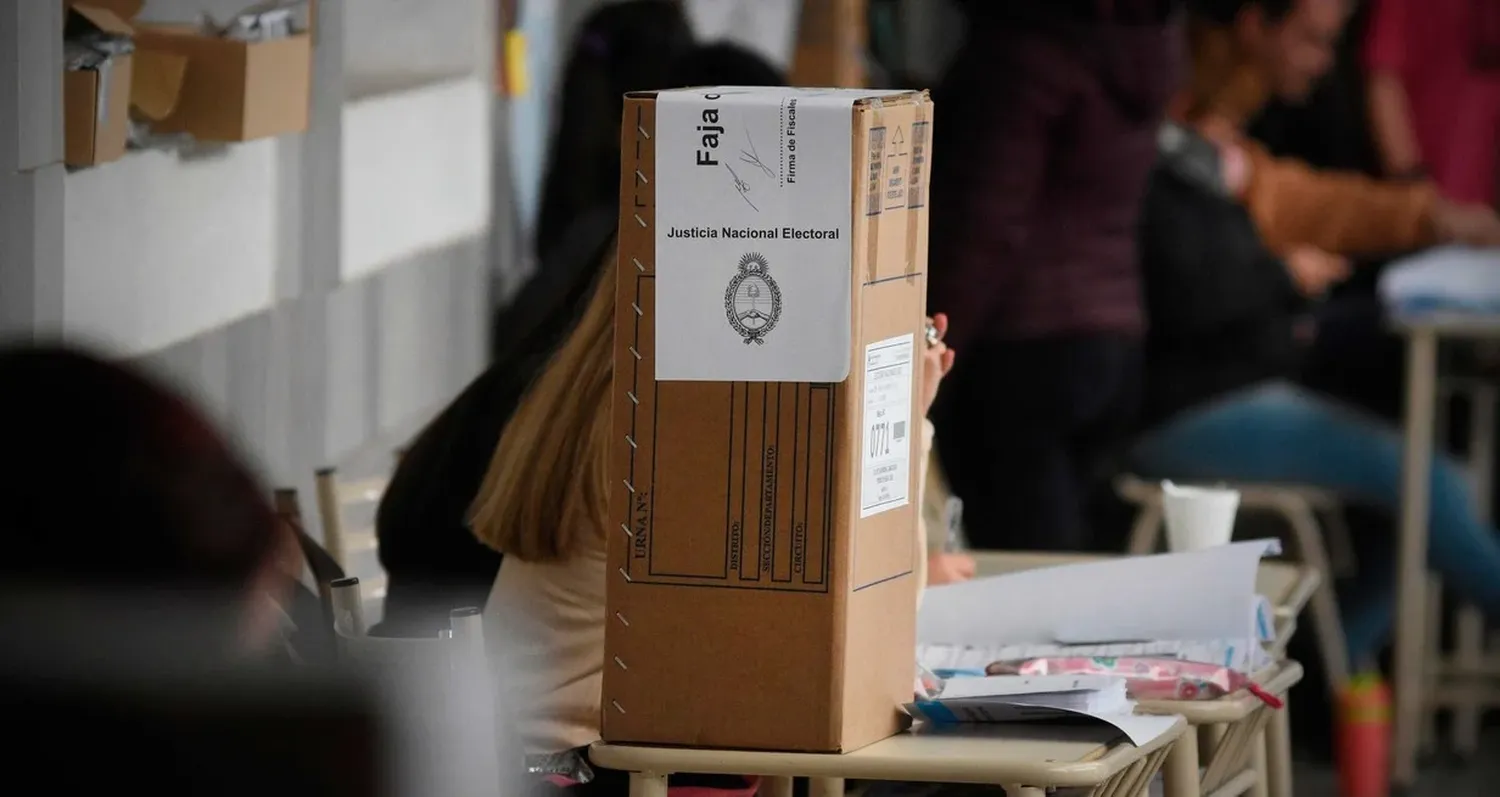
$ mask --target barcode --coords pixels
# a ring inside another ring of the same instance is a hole
[[[907,421],[898,421],[893,424],[893,439],[897,441],[903,440],[905,436]]]

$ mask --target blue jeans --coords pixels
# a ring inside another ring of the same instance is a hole
[[[1396,511],[1400,500],[1402,440],[1397,430],[1357,410],[1285,383],[1271,381],[1181,413],[1143,436],[1130,451],[1130,464],[1141,476],[1198,482],[1225,481],[1300,484],[1327,489],[1348,499]],[[1431,474],[1428,563],[1458,595],[1482,608],[1489,617],[1500,618],[1500,545],[1493,527],[1478,520],[1465,474],[1449,457],[1434,456]],[[1386,641],[1395,616],[1393,550],[1372,550],[1355,542],[1360,549],[1361,588],[1343,602],[1351,662],[1368,661]]]

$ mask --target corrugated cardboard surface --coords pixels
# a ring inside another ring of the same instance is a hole
[[[863,369],[857,366],[844,384],[654,381],[654,96],[629,98],[624,119],[614,386],[610,559],[602,729],[607,741],[775,750],[848,751],[893,735],[907,723],[899,705],[910,698],[914,673],[916,488],[921,469],[912,462],[908,505],[860,520],[858,505]],[[866,344],[904,334],[922,341],[927,233],[926,193],[931,104],[924,93],[857,103],[851,124],[854,363],[862,363]],[[922,386],[913,379],[913,407]]]
[[[168,115],[152,126],[162,132],[185,132],[205,141],[242,141],[306,130],[308,123],[311,71],[311,35],[304,33],[281,39],[249,43],[209,37],[195,30],[155,25],[139,27],[137,38],[140,50],[174,55],[186,60],[187,65],[180,92]]]
[[[71,70],[64,72],[64,162],[75,167],[101,164],[123,157],[127,145],[132,78],[135,56],[129,54],[112,57],[107,71]],[[122,36],[133,35],[132,27],[109,9],[87,4],[73,4],[68,7],[101,31]],[[104,117],[98,116],[100,93],[106,96]]]

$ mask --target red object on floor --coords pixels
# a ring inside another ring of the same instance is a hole
[[[1389,688],[1379,675],[1363,675],[1354,678],[1341,696],[1339,706],[1337,759],[1341,797],[1388,797],[1390,793],[1390,760],[1391,698]]]

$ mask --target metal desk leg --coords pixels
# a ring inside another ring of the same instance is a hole
[[[1411,786],[1416,778],[1416,756],[1423,709],[1426,698],[1422,672],[1425,654],[1427,556],[1430,473],[1433,443],[1438,341],[1435,332],[1417,327],[1408,332],[1407,373],[1402,485],[1402,505],[1398,551],[1397,618],[1396,632],[1392,778],[1394,785]]]
[[[1290,721],[1290,708],[1289,703],[1280,710],[1273,711],[1265,731],[1265,743],[1267,766],[1265,774],[1269,797],[1293,797],[1293,778]]]
[[[629,790],[630,797],[668,797],[668,776],[651,773],[630,773]]]
[[[1173,747],[1166,760],[1163,768],[1164,788],[1164,797],[1200,797],[1201,791],[1198,735],[1190,727]]]

